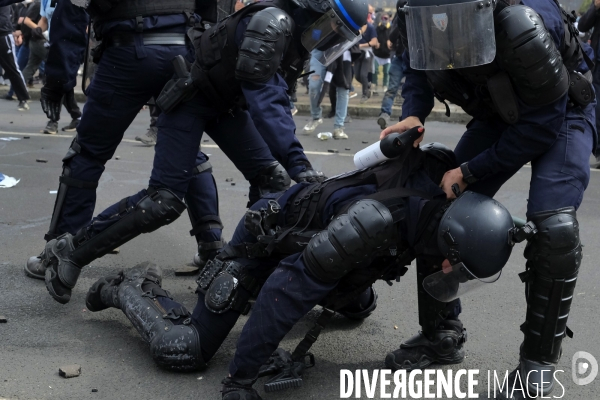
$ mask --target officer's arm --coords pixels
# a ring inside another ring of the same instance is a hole
[[[518,122],[504,131],[500,138],[494,145],[471,160],[468,164],[469,171],[476,179],[482,179],[494,173],[505,171],[514,171],[545,152],[552,146],[559,134],[565,115],[567,96],[565,95],[558,100],[549,105],[538,107],[530,107],[519,101],[520,118]]]
[[[408,50],[405,50],[403,54],[403,68],[406,79],[401,91],[404,102],[402,108],[402,114],[401,121],[411,116],[416,117],[423,123],[432,110],[434,105],[434,97],[433,90],[427,79],[426,75],[423,71],[415,70],[410,67],[410,58]]]
[[[552,3],[539,5],[535,3],[537,15],[527,10],[527,19],[520,18],[517,11],[507,15],[505,26],[511,31],[511,35],[507,35],[502,23],[498,23],[497,30],[500,38],[497,42],[497,56],[503,69],[508,73],[518,96],[519,119],[517,123],[508,126],[499,139],[492,147],[478,155],[468,163],[468,169],[474,177],[480,179],[502,171],[514,171],[547,151],[557,139],[566,113],[568,80],[560,67],[555,65],[556,60],[561,60],[557,49],[564,37],[563,24],[556,6]],[[535,33],[535,39],[528,42],[528,46],[519,46],[520,29]],[[556,99],[548,104],[542,104],[552,98]],[[524,48],[528,49],[526,54],[519,53]],[[537,76],[544,76],[543,81]],[[544,30],[550,34],[543,35]],[[535,24],[535,32],[531,30]]]
[[[597,19],[600,14],[600,10],[597,9],[593,0],[590,7],[585,14],[581,16],[577,26],[581,32],[586,32],[592,29],[596,23]]]
[[[83,58],[86,46],[87,37],[86,32],[88,21],[88,17],[83,8],[75,6],[69,1],[58,1],[53,16],[54,22],[50,31],[50,47],[47,61],[46,62],[46,72],[47,86],[62,90],[65,92],[75,87],[77,76],[77,71]]]
[[[258,83],[242,81],[242,89],[248,105],[249,112],[256,127],[269,147],[273,155],[286,169],[289,175],[293,178],[308,167],[310,163],[304,153],[303,148],[295,135],[295,123],[291,115],[289,98],[286,92],[287,86],[279,74],[275,74],[267,83]]]
[[[248,20],[241,21],[236,31],[236,40],[240,48],[235,74],[241,85],[252,120],[276,159],[284,166],[292,178],[307,169],[310,164],[304,153],[302,146],[295,136],[295,124],[291,116],[289,98],[286,92],[288,88],[284,80],[277,72],[288,45],[288,39],[293,27],[291,18],[280,9],[268,8],[258,12]]]

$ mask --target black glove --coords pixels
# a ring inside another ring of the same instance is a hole
[[[50,120],[55,122],[59,121],[60,117],[62,99],[64,94],[62,89],[54,87],[49,87],[46,84],[41,90],[41,95],[40,100],[42,108],[45,113]]]
[[[39,27],[37,27],[31,30],[31,32],[32,38],[36,40],[45,40],[42,29]]]
[[[155,101],[157,106],[165,113],[169,112],[182,102],[189,100],[196,94],[197,90],[193,84],[193,79],[190,73],[190,66],[183,57],[184,56],[178,55],[173,61],[176,77],[166,83],[163,89],[158,97]]]
[[[322,172],[316,171],[310,167],[307,167],[307,169],[297,175],[293,179],[298,183],[303,182],[316,183],[320,183],[327,179]]]

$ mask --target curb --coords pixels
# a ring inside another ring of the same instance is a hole
[[[465,124],[473,118],[455,106],[451,105],[451,113],[450,117],[446,117],[444,108],[435,107],[427,119],[429,121],[434,121],[452,123],[458,123]],[[377,118],[380,114],[380,107],[371,105],[358,105],[348,104],[348,115],[354,118],[365,119]],[[298,111],[298,115],[305,116],[310,116],[310,103],[301,101],[294,103]],[[37,101],[40,99],[40,88],[28,88],[31,99]],[[82,103],[86,102],[87,98],[82,91],[75,90],[75,101]],[[401,112],[401,106],[394,105],[392,116],[392,121],[398,120]],[[9,89],[6,85],[0,88],[0,98],[6,97]],[[322,106],[323,115],[329,113],[331,109],[330,105],[326,104]]]

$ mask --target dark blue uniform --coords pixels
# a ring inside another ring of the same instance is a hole
[[[98,182],[104,170],[104,165],[113,155],[125,132],[142,107],[152,96],[158,96],[164,85],[174,74],[171,61],[176,55],[185,55],[189,50],[187,45],[144,45],[141,34],[139,34],[134,46],[109,46],[105,49],[92,82],[87,91],[88,99],[84,107],[81,121],[77,129],[77,141],[81,148],[81,152],[68,160],[71,178],[87,182]],[[84,10],[67,2],[58,2],[53,19],[59,22],[53,25],[49,57],[46,71],[49,84],[61,87],[67,92],[76,85],[77,70],[84,55],[88,17]],[[55,228],[51,235],[56,236],[66,232],[73,234],[91,221],[96,199],[95,189],[69,187]],[[211,175],[207,172],[196,175],[192,182],[187,205],[199,215],[218,215],[216,188]],[[189,27],[189,18],[182,14],[143,18],[143,33],[179,33],[183,35]],[[99,25],[99,34],[109,43],[114,32],[136,32],[136,20],[124,20]],[[219,240],[221,236],[220,228],[198,233],[202,240],[209,242]],[[196,151],[194,165],[199,165],[207,161],[206,155]],[[188,188],[177,193],[183,197]]]
[[[596,139],[594,102],[583,109],[579,107],[567,107],[567,94],[556,101],[543,107],[530,107],[519,100],[520,120],[512,125],[508,125],[499,118],[483,121],[474,119],[467,126],[467,130],[454,150],[459,163],[468,162],[468,168],[479,181],[469,187],[469,189],[492,197],[501,186],[525,164],[531,162],[532,176],[528,201],[527,214],[570,206],[579,208],[590,177],[588,161]],[[402,108],[402,118],[416,115],[423,123],[433,108],[434,96],[424,72],[410,69],[410,56],[407,51],[403,54],[406,78],[402,91],[405,102]],[[554,2],[539,0],[522,0],[523,4],[532,8],[542,16],[545,25],[559,49],[564,36],[564,30],[560,12]],[[583,73],[589,69],[584,61],[578,70]],[[586,45],[586,50],[591,56],[591,48]]]
[[[235,258],[234,260],[244,266],[258,282],[265,282],[255,303],[250,317],[243,330],[239,340],[236,354],[230,368],[231,375],[240,378],[255,376],[259,367],[265,362],[294,324],[336,287],[338,283],[325,283],[308,273],[301,252],[282,259],[275,256],[267,258]],[[216,352],[240,316],[239,311],[229,310],[221,314],[216,314],[208,309],[205,304],[205,295],[201,294],[191,316],[192,323],[198,331],[204,362],[208,362]],[[372,184],[350,187],[345,187],[336,191],[329,197],[321,214],[325,226],[333,216],[337,215],[348,205],[377,191],[376,185]],[[282,208],[277,225],[284,226],[291,203],[308,183],[299,183],[282,194],[269,194],[249,208],[253,210],[265,208],[270,199],[276,199]],[[410,246],[414,244],[420,210],[426,200],[418,197],[409,197],[407,219],[400,222],[398,227],[400,236],[406,239]],[[426,191],[432,195],[443,196],[443,192],[419,171],[407,183],[406,187]],[[235,246],[244,243],[257,243],[257,238],[247,230],[242,219],[238,225],[229,244]],[[182,308],[181,304],[166,297],[156,297],[165,310]],[[372,297],[370,288],[362,295],[354,301],[363,304],[370,302],[363,297]],[[238,291],[246,292],[244,286],[238,286]]]

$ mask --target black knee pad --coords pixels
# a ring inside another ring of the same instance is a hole
[[[194,325],[167,325],[164,330],[155,335],[150,342],[150,349],[153,360],[161,367],[169,370],[180,371],[193,371],[205,368],[206,365],[202,357],[199,335]]]
[[[335,282],[341,278],[353,269],[368,265],[375,251],[391,244],[394,240],[394,226],[392,214],[387,207],[375,200],[359,200],[348,209],[348,213],[336,217],[328,226],[326,230],[320,232],[312,238],[303,253],[304,261],[309,272],[317,278],[325,282]]]
[[[525,337],[522,349],[522,356],[531,360],[555,363],[560,359],[562,338],[568,334],[567,322],[582,258],[582,248],[579,237],[579,226],[574,208],[569,207],[556,210],[546,211],[531,215],[530,220],[535,224],[538,231],[528,242],[525,252],[527,271],[520,276],[527,286],[526,294],[528,306],[526,321],[521,327]]]

